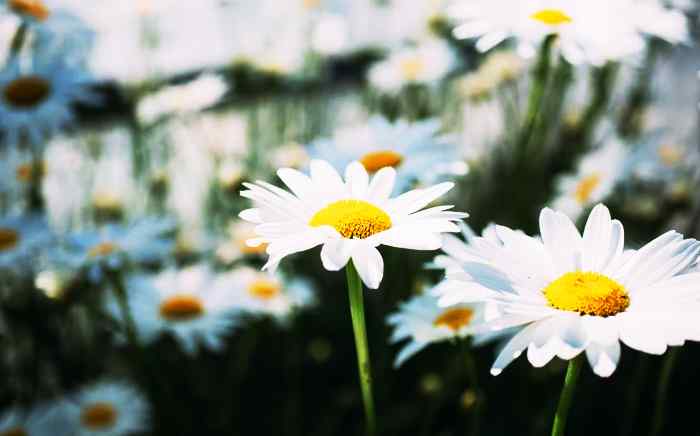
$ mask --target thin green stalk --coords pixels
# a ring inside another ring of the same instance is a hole
[[[607,111],[619,68],[619,64],[614,62],[608,62],[603,66],[592,71],[592,90],[593,96],[589,105],[583,115],[580,125],[580,144],[586,148],[599,121]]]
[[[23,20],[15,33],[11,42],[8,61],[11,61],[18,56],[24,44],[28,30],[28,26],[27,22]]]
[[[551,436],[563,436],[565,431],[569,411],[572,404],[577,382],[580,372],[584,363],[584,359],[581,355],[569,361],[569,363],[563,387],[553,423]]]
[[[372,383],[370,359],[366,332],[364,308],[362,284],[359,276],[351,260],[346,267],[351,317],[353,326],[357,356],[359,374],[361,386],[366,420],[366,436],[375,436],[376,432],[376,424],[372,391]]]
[[[125,326],[126,333],[129,344],[133,349],[135,353],[141,348],[134,320],[129,306],[127,293],[120,273],[116,272],[110,272],[109,274],[113,287],[114,292]]]
[[[657,402],[653,417],[650,435],[655,436],[660,435],[664,425],[665,421],[666,401],[673,372],[681,349],[679,346],[670,350],[665,357],[661,372],[657,389],[657,393],[656,400]]]

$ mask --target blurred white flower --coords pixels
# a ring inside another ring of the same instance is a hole
[[[311,37],[311,47],[317,52],[324,55],[336,55],[342,53],[348,48],[349,42],[349,31],[347,22],[342,15],[325,13],[321,15],[313,30]]]
[[[121,215],[127,212],[131,214],[135,213],[142,208],[144,200],[139,194],[134,172],[131,151],[131,136],[128,130],[123,128],[109,130],[99,135],[98,139],[101,143],[101,153],[94,167],[91,198],[91,204],[97,212],[109,215]]]
[[[0,416],[0,434],[4,435],[33,436],[35,435],[40,436],[48,435],[57,436],[71,436],[73,430],[70,425],[61,412],[62,408],[60,403],[38,405],[29,410],[17,408],[7,408]]]
[[[300,169],[307,165],[309,161],[309,154],[304,146],[295,142],[290,142],[275,148],[272,152],[270,163],[273,168],[280,168],[284,167]]]
[[[266,256],[267,243],[255,247],[251,247],[247,245],[246,241],[255,237],[255,225],[244,221],[235,220],[229,224],[224,241],[220,243],[216,251],[216,255],[219,261],[226,263],[232,263],[246,256],[257,257],[262,257]]]
[[[54,236],[44,217],[39,215],[8,215],[0,217],[0,268],[17,272],[27,271],[39,255],[51,246]]]

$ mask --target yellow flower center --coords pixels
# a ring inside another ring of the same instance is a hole
[[[445,311],[436,318],[433,323],[437,327],[446,327],[456,332],[470,323],[474,314],[473,310],[466,308],[453,308]]]
[[[8,3],[10,8],[16,13],[28,15],[40,21],[45,20],[50,15],[48,8],[39,0],[10,0]]]
[[[557,26],[563,24],[567,24],[572,22],[572,18],[561,10],[557,9],[543,9],[531,15],[531,18],[547,25],[552,26]]]
[[[188,321],[199,317],[204,314],[204,306],[202,302],[198,297],[186,294],[180,294],[169,297],[160,304],[160,313],[162,317],[170,321]]]
[[[381,232],[390,229],[392,225],[391,219],[388,214],[377,207],[363,200],[340,200],[329,205],[319,211],[314,215],[309,223],[310,226],[317,227],[326,225],[333,227],[344,237],[350,239],[364,239]]]
[[[108,403],[98,402],[85,407],[82,411],[81,416],[81,421],[83,426],[91,430],[105,430],[113,427],[117,420],[118,414],[114,406]]]
[[[17,246],[20,240],[20,236],[18,232],[12,229],[8,228],[0,228],[0,252],[7,251],[11,250]]]
[[[264,300],[269,300],[279,295],[281,290],[281,287],[276,281],[264,278],[256,280],[248,286],[248,292],[254,297]]]
[[[92,247],[88,252],[88,256],[92,258],[106,256],[118,251],[119,247],[115,244],[110,242],[102,242]]]
[[[97,209],[105,211],[117,211],[121,210],[123,205],[121,199],[116,195],[106,192],[100,192],[93,195],[93,206]]]
[[[549,284],[543,291],[546,298],[551,306],[560,310],[577,312],[583,315],[591,315],[605,317],[615,315],[624,311],[629,307],[630,299],[624,287],[615,281],[603,275],[593,272],[577,272],[568,272]]]
[[[47,80],[39,76],[31,75],[17,78],[6,85],[3,91],[4,100],[10,105],[18,109],[31,109],[37,106],[46,100],[51,92],[51,85]]]
[[[15,427],[4,431],[0,433],[0,436],[28,436],[28,434],[26,430],[21,427]]]
[[[236,242],[239,249],[242,254],[247,255],[265,255],[268,244],[264,243],[254,247],[248,246],[246,240],[250,238],[246,238],[237,240]]]
[[[574,197],[580,204],[584,204],[588,202],[593,192],[600,183],[602,178],[600,173],[596,172],[587,176],[580,180],[574,192]]]
[[[669,144],[665,144],[660,147],[657,152],[659,157],[665,166],[672,167],[679,163],[683,157],[683,154],[679,148]]]
[[[423,61],[419,57],[416,57],[403,60],[400,65],[401,72],[405,80],[409,81],[413,81],[417,80],[419,76],[425,69],[425,65]]]
[[[321,0],[302,0],[303,6],[304,8],[309,9],[315,9],[319,7],[321,3]]]
[[[37,164],[30,162],[19,165],[16,169],[16,178],[19,182],[28,183],[32,182],[35,178],[39,179],[43,178],[46,174],[47,170],[46,162],[42,161]]]
[[[373,173],[385,167],[397,168],[403,161],[403,156],[395,151],[387,150],[382,151],[370,152],[360,158],[360,162],[368,172]]]

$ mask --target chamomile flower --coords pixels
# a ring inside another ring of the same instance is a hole
[[[76,103],[97,104],[98,98],[89,88],[89,75],[83,70],[75,66],[70,66],[57,58],[40,62],[35,59],[30,67],[13,61],[0,72],[0,92],[3,98],[0,99],[0,131],[4,136],[4,142],[11,147],[25,141],[36,147],[43,146],[47,139],[71,123],[74,117],[72,105]]]
[[[200,344],[211,350],[219,350],[223,345],[222,337],[231,331],[237,323],[238,313],[231,291],[236,285],[229,276],[217,274],[206,265],[200,264],[181,269],[170,269],[153,276],[133,276],[127,279],[127,289],[129,305],[140,339],[147,343],[152,342],[166,332],[172,334],[187,354],[195,354]],[[121,317],[118,306],[115,301],[110,301],[108,308],[117,320]]]
[[[280,273],[270,274],[262,272],[250,267],[239,267],[229,273],[230,281],[236,285],[231,290],[231,297],[239,309],[246,313],[254,315],[268,315],[284,321],[295,310],[312,305],[314,298],[311,287],[309,283],[300,279],[289,279]]]
[[[161,261],[173,252],[174,246],[174,240],[167,235],[174,231],[174,224],[171,220],[156,218],[144,218],[126,225],[116,224],[109,224],[94,230],[75,233],[68,236],[65,255],[76,268],[87,268],[89,277],[96,281],[100,279],[104,270],[116,270],[122,267],[128,262],[136,264],[151,264]]]
[[[390,341],[395,343],[409,340],[396,357],[394,365],[398,367],[411,357],[429,345],[435,343],[447,340],[465,338],[474,334],[472,326],[482,324],[490,318],[486,305],[481,303],[467,303],[444,307],[438,305],[438,297],[429,293],[417,296],[401,304],[398,310],[387,318],[387,322],[395,328]],[[475,345],[482,344],[485,339],[490,339],[490,335],[475,338]]]
[[[414,46],[408,46],[402,47],[390,53],[386,59],[373,65],[368,72],[368,78],[371,85],[378,91],[389,94],[397,93],[406,85],[433,85],[448,75],[457,65],[457,58],[445,41],[434,39],[428,39]]]
[[[563,176],[558,182],[558,195],[553,202],[553,207],[563,212],[571,218],[575,220],[587,209],[604,200],[609,196],[624,173],[626,154],[625,147],[618,138],[611,138],[601,148],[587,155],[580,161],[574,174]]]
[[[289,168],[280,169],[277,174],[291,192],[262,181],[244,184],[247,189],[240,194],[252,200],[255,207],[241,212],[241,219],[257,224],[256,231],[258,237],[247,241],[253,247],[267,242],[268,263],[263,268],[274,271],[283,257],[322,245],[321,258],[324,267],[330,271],[337,271],[343,268],[351,259],[363,282],[371,289],[378,289],[383,275],[383,259],[377,248],[381,245],[420,250],[436,250],[442,246],[441,233],[460,231],[455,222],[467,216],[463,213],[448,211],[452,206],[439,206],[423,209],[452,188],[453,183],[444,183],[427,188],[410,191],[391,199],[397,172],[392,168],[382,168],[371,179],[362,163],[354,162],[346,166],[345,181],[327,161],[313,160],[310,165],[310,176]]]
[[[370,119],[367,123],[338,129],[332,138],[318,139],[309,146],[309,153],[312,158],[326,160],[337,168],[343,168],[353,161],[358,161],[372,174],[387,166],[396,169],[396,190],[405,190],[417,184],[426,185],[445,180],[451,176],[463,175],[466,171],[466,164],[460,159],[458,149],[452,138],[441,133],[441,123],[435,119],[412,123],[402,120],[391,122],[382,117],[377,116]]]
[[[37,406],[30,410],[25,410],[17,408],[12,408],[4,412],[0,417],[0,435],[15,436],[67,436],[71,434],[69,424],[65,419],[60,412],[61,408],[61,404],[49,404],[45,405]]]
[[[598,204],[591,213],[582,236],[565,214],[545,208],[540,215],[541,240],[499,226],[495,229],[500,242],[495,243],[484,238],[477,238],[472,242],[483,261],[465,263],[460,270],[448,271],[448,279],[442,291],[458,293],[462,302],[494,302],[503,315],[483,325],[485,330],[518,327],[522,328],[502,350],[491,369],[492,374],[497,375],[526,349],[528,360],[536,367],[544,366],[555,356],[569,360],[584,351],[595,373],[603,377],[611,376],[617,366],[621,352],[620,341],[632,348],[651,354],[663,354],[669,346],[680,346],[687,340],[700,340],[700,331],[696,319],[700,304],[697,291],[698,273],[688,271],[697,262],[700,243],[692,239],[685,239],[675,231],[668,232],[635,251],[624,252],[624,231],[621,222],[611,219],[608,208]]]
[[[66,403],[63,411],[75,431],[74,436],[119,436],[143,432],[148,429],[149,413],[149,406],[143,394],[130,384],[123,382],[103,381],[79,391],[71,401]]]
[[[28,267],[31,259],[48,246],[54,237],[44,217],[39,215],[9,215],[0,218],[0,269],[6,269],[18,271]]]

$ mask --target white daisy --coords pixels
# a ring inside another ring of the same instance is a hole
[[[123,382],[103,381],[79,391],[71,401],[65,403],[64,413],[75,430],[74,436],[119,436],[143,432],[148,429],[149,413],[149,406],[143,394],[130,384]]]
[[[245,185],[248,189],[240,194],[254,201],[255,208],[241,212],[242,219],[258,224],[256,231],[259,237],[247,242],[253,246],[268,242],[267,252],[270,257],[265,267],[274,271],[281,260],[288,255],[322,245],[321,260],[326,270],[337,271],[343,268],[351,259],[363,282],[371,289],[378,289],[383,275],[383,259],[376,247],[381,245],[420,250],[436,250],[442,246],[441,233],[459,231],[455,222],[467,216],[463,213],[447,211],[452,206],[439,206],[421,210],[454,187],[453,183],[444,183],[424,189],[413,190],[390,199],[397,172],[392,168],[382,168],[371,179],[362,164],[354,162],[347,166],[344,181],[335,169],[325,161],[313,160],[310,165],[310,177],[289,167],[278,170],[277,174],[292,192],[287,191],[262,181]]]
[[[232,283],[236,283],[230,291],[232,299],[238,308],[247,313],[255,315],[269,315],[282,320],[286,319],[294,310],[309,306],[313,303],[314,297],[310,284],[302,279],[289,279],[278,272],[274,274],[269,274],[250,267],[240,267],[235,269],[228,274]]]
[[[397,174],[395,190],[400,191],[416,185],[427,185],[466,173],[466,163],[460,159],[457,146],[453,138],[441,133],[441,121],[433,119],[412,123],[402,120],[391,122],[382,117],[375,116],[365,123],[338,129],[331,138],[318,139],[309,146],[309,154],[313,158],[327,161],[337,168],[343,168],[353,161],[359,161],[369,173],[375,173],[384,167],[393,167]]]
[[[70,425],[60,412],[62,408],[60,403],[37,406],[29,410],[25,410],[18,408],[11,408],[0,415],[0,435],[13,436],[66,436],[71,435]]]
[[[247,241],[256,237],[255,229],[255,225],[248,222],[236,220],[229,225],[227,229],[227,239],[219,245],[216,251],[217,258],[225,263],[231,263],[245,257],[260,257],[265,256],[267,245],[263,244],[254,247],[248,246]]]
[[[71,123],[74,118],[72,105],[76,103],[96,104],[99,98],[90,90],[89,75],[83,70],[75,66],[69,66],[57,57],[39,62],[36,58],[30,67],[13,61],[0,72],[0,92],[3,98],[0,99],[0,131],[4,136],[5,145],[13,146],[25,141],[35,146],[43,146],[47,139]]]
[[[604,200],[609,196],[624,173],[625,161],[627,154],[624,144],[617,138],[612,138],[596,150],[583,157],[577,166],[576,172],[572,175],[565,175],[557,182],[558,194],[552,204],[555,209],[563,212],[575,220],[587,209]]]
[[[536,367],[544,366],[555,356],[569,360],[584,351],[595,373],[604,377],[610,376],[616,368],[620,357],[620,341],[632,348],[652,354],[663,354],[669,346],[681,345],[687,340],[700,340],[700,330],[696,318],[700,305],[697,289],[700,274],[688,271],[697,261],[700,243],[692,239],[685,239],[675,231],[669,231],[636,251],[624,253],[624,232],[621,222],[611,219],[608,209],[601,204],[592,209],[582,236],[568,217],[562,213],[544,209],[540,216],[541,239],[529,237],[502,226],[495,227],[499,243],[476,237],[472,243],[482,257],[482,261],[464,263],[460,271],[448,271],[448,280],[443,285],[443,292],[455,294],[452,301],[471,302],[477,301],[497,303],[502,316],[484,325],[484,330],[518,326],[522,328],[501,351],[492,368],[492,374],[497,375],[526,349],[529,361]]]
[[[39,215],[8,215],[0,218],[0,269],[21,270],[29,266],[34,259],[41,251],[46,249],[54,237],[44,217]]]
[[[416,296],[401,304],[398,311],[392,314],[387,318],[387,322],[395,328],[390,341],[395,343],[409,340],[397,355],[394,365],[397,367],[430,344],[447,340],[459,338],[465,338],[474,334],[472,326],[481,324],[493,317],[487,309],[488,306],[482,303],[466,303],[443,307],[438,305],[438,298],[429,292],[423,295]],[[475,338],[474,345],[479,345],[492,338],[492,335],[487,334]],[[492,303],[491,307],[496,307]]]
[[[170,269],[153,276],[132,276],[127,279],[127,290],[129,306],[140,340],[150,344],[165,332],[171,333],[187,353],[194,354],[200,344],[211,350],[219,350],[223,345],[222,337],[231,331],[237,323],[238,310],[230,293],[236,286],[228,276],[214,273],[208,266],[201,264],[178,270]],[[107,307],[117,320],[121,318],[118,306],[112,299]]]

